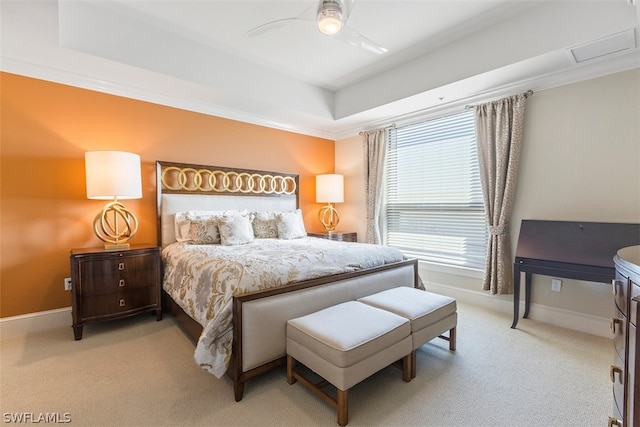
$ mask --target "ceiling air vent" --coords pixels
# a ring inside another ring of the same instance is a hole
[[[635,39],[635,35],[634,28],[623,32],[618,33],[599,39],[593,41],[577,47],[570,49],[572,56],[576,63],[579,63],[612,54],[636,48]]]

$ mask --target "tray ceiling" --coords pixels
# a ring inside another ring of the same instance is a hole
[[[529,89],[533,91],[640,66],[638,51],[638,8],[625,0],[559,1],[470,0],[445,1],[357,0],[346,25],[389,50],[383,54],[375,54],[319,32],[313,21],[296,21],[256,37],[248,37],[247,31],[269,21],[296,16],[316,2],[312,1],[252,1],[126,0],[86,1],[78,0],[2,1],[2,70],[221,116],[328,138],[340,138],[402,118],[433,112]]]

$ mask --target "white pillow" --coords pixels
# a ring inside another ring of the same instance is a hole
[[[253,230],[255,238],[278,238],[278,231],[276,221],[276,212],[266,211],[264,212],[254,212],[252,215],[252,222]]]
[[[222,245],[237,245],[249,243],[254,240],[254,234],[250,218],[245,215],[232,215],[230,216],[223,216],[218,220],[221,242]]]
[[[278,233],[278,237],[282,239],[294,239],[304,237],[307,235],[302,216],[301,208],[296,210],[288,212],[280,212],[276,214],[276,222]]]

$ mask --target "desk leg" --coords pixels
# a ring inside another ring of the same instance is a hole
[[[523,317],[524,318],[528,318],[531,299],[531,285],[532,277],[531,273],[526,272],[528,273],[525,273],[525,311]]]
[[[520,270],[517,264],[514,267],[514,286],[513,293],[514,297],[513,322],[511,328],[515,329],[518,322],[519,312],[520,285]]]

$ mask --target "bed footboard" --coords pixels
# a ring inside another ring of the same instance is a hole
[[[286,324],[287,320],[314,312],[342,302],[352,300],[398,286],[420,287],[417,260],[409,260],[398,263],[384,266],[371,270],[347,273],[327,278],[309,280],[279,288],[235,296],[233,303],[233,325],[234,337],[231,363],[228,372],[233,381],[235,400],[241,401],[244,391],[244,384],[247,380],[285,363],[286,349]]]

